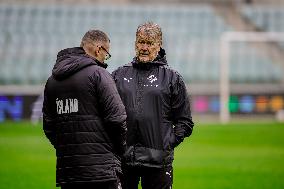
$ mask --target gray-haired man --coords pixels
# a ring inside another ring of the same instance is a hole
[[[185,85],[181,76],[167,65],[165,52],[162,48],[162,32],[160,26],[150,21],[139,26],[136,33],[136,43],[135,41],[136,56],[131,63],[125,65],[112,72],[119,92],[126,109],[127,115],[127,149],[124,158],[124,162],[123,171],[124,175],[123,184],[123,189],[137,189],[141,177],[142,189],[171,189],[173,178],[172,165],[174,154],[174,148],[180,144],[183,140],[191,134],[194,126],[191,115],[189,99],[187,94]]]

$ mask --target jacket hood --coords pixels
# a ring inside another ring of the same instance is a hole
[[[132,62],[133,66],[139,68],[149,68],[153,66],[156,66],[167,65],[166,54],[165,50],[162,48],[160,48],[160,50],[156,58],[152,61],[145,63],[139,62],[137,58],[138,57],[134,57],[133,61]]]
[[[63,80],[74,74],[82,69],[91,65],[97,65],[106,68],[107,64],[99,62],[99,61],[92,57],[86,54],[86,53],[83,48],[79,47],[75,47],[73,48],[69,48],[62,50],[58,53],[56,63],[53,68],[52,73],[53,77],[57,80]]]

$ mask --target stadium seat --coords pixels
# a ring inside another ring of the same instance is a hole
[[[219,39],[223,32],[233,30],[214,11],[209,4],[199,4],[180,6],[173,6],[159,5],[155,6],[143,5],[99,5],[95,6],[63,4],[58,5],[28,4],[8,4],[0,3],[0,44],[2,48],[0,53],[1,61],[1,69],[0,84],[43,84],[51,72],[58,51],[62,49],[80,45],[81,38],[87,30],[94,28],[103,30],[110,35],[111,43],[111,50],[112,58],[109,64],[109,71],[113,71],[117,67],[130,62],[135,54],[134,48],[135,34],[138,25],[147,21],[157,22],[162,28],[165,48],[167,53],[167,58],[170,66],[178,70],[188,82],[217,82],[219,78],[219,69],[220,59],[219,54],[220,46]],[[283,74],[277,66],[268,58],[261,62],[257,54],[254,60],[249,57],[232,59],[238,62],[231,64],[231,73],[230,77],[233,82],[249,81],[254,82],[261,81],[265,82],[281,80]],[[259,26],[270,31],[284,31],[284,26],[283,22],[284,18],[283,10],[280,8],[243,6],[241,10],[244,16],[252,20]],[[245,48],[237,47],[236,52]],[[261,71],[255,72],[256,68]],[[8,74],[14,72],[18,74]]]

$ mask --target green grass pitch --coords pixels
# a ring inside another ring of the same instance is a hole
[[[175,151],[174,170],[174,182],[173,189],[284,189],[284,124],[278,123],[235,123],[227,125],[200,125],[196,125],[193,135],[185,140]],[[0,124],[0,189],[50,189],[55,188],[55,152],[45,137],[43,133],[41,125],[33,126],[28,122],[6,122]]]

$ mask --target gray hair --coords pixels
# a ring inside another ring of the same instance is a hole
[[[85,45],[83,44],[90,43],[102,42],[106,43],[111,41],[110,40],[107,35],[107,34],[102,31],[98,30],[88,30],[90,31],[86,32],[82,39],[81,44],[80,46],[82,47]]]
[[[136,36],[137,38],[140,32],[145,32],[149,37],[154,39],[158,41],[159,41],[160,44],[162,44],[162,32],[161,28],[158,24],[151,22],[148,22],[144,23],[138,26],[136,33]]]

